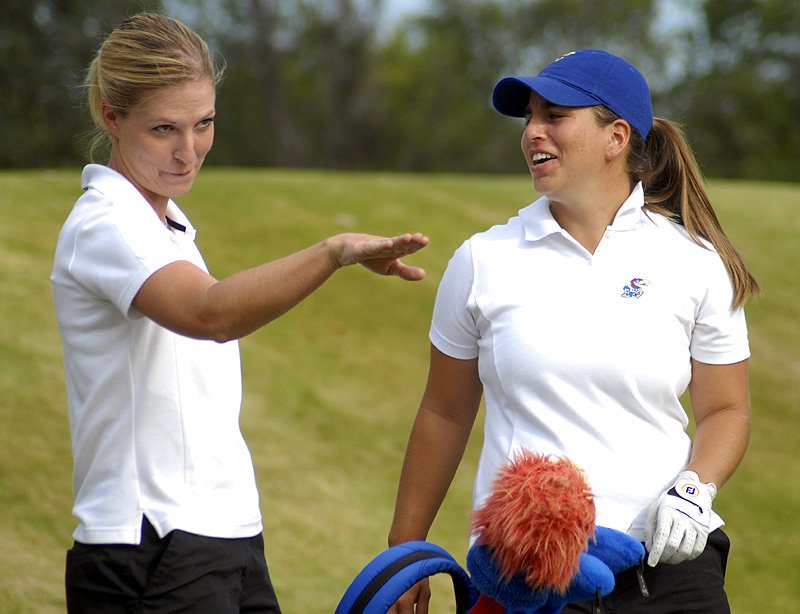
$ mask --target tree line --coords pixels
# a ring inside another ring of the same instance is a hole
[[[472,172],[520,172],[524,170],[517,145],[522,124],[492,111],[489,94],[498,77],[508,74],[531,74],[562,53],[577,48],[601,48],[623,55],[642,70],[652,87],[655,114],[681,122],[707,176],[797,181],[800,167],[800,2],[789,0],[430,0],[426,11],[390,21],[385,0],[30,0],[8,0],[0,17],[0,107],[3,113],[0,167],[13,168],[76,165],[86,161],[88,121],[81,85],[85,68],[105,34],[125,17],[141,10],[161,10],[183,20],[202,34],[227,65],[218,96],[216,144],[206,163],[224,165]]]

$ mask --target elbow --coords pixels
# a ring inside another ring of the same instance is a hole
[[[238,339],[246,334],[242,329],[242,317],[233,306],[226,301],[219,301],[219,295],[212,290],[219,284],[214,284],[205,295],[202,301],[195,303],[191,319],[195,332],[194,336],[201,339],[208,340],[221,344]]]
[[[238,339],[242,336],[236,329],[233,322],[229,322],[224,318],[217,318],[201,319],[197,336],[203,339],[213,341],[219,344],[223,344]]]
[[[176,334],[197,340],[212,341],[219,344],[223,344],[239,338],[233,331],[217,326],[208,326],[197,324],[197,325],[186,327],[166,327]]]
[[[174,332],[196,339],[212,341],[221,344],[237,339],[243,336],[237,328],[235,321],[221,314],[220,313],[197,313],[181,327],[173,328]]]
[[[208,337],[208,339],[217,343],[222,344],[235,340],[236,340],[240,337],[229,331],[220,331]]]

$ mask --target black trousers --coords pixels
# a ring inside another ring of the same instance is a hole
[[[67,610],[69,614],[168,614],[187,613],[198,614],[281,613],[268,572],[262,535],[243,539],[222,539],[205,537],[175,530],[161,539],[145,519],[141,545],[89,545],[77,543],[67,552],[66,579]]]
[[[644,564],[643,577],[650,596],[643,596],[635,568],[627,570],[617,575],[615,589],[600,601],[601,608],[596,601],[568,605],[561,614],[594,614],[600,612],[607,614],[730,614],[730,609],[724,587],[724,580],[730,543],[726,534],[719,529],[710,533],[705,551],[696,559],[675,565],[659,564],[654,569]]]

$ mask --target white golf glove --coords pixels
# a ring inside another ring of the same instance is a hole
[[[645,526],[646,548],[648,555],[647,564],[653,568],[659,563],[675,564],[698,557],[705,550],[711,517],[711,504],[718,490],[713,483],[702,484],[694,471],[685,471],[680,473],[674,485],[660,496],[650,508]]]

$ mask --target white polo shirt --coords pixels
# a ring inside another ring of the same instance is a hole
[[[59,234],[51,280],[63,347],[74,464],[75,515],[80,522],[73,535],[78,542],[139,544],[143,514],[162,536],[174,529],[220,538],[250,537],[262,531],[260,511],[252,461],[239,428],[241,376],[238,342],[221,343],[184,337],[162,327],[137,312],[130,304],[146,279],[163,266],[183,259],[207,270],[194,241],[195,231],[187,218],[171,200],[166,211],[172,227],[165,227],[147,201],[124,177],[103,165],[88,165],[82,173],[83,192]]]
[[[731,310],[732,285],[719,255],[692,242],[684,228],[643,208],[643,191],[639,184],[621,207],[594,254],[588,252],[557,224],[544,197],[520,211],[518,217],[470,238],[455,252],[441,281],[429,337],[437,349],[460,360],[478,357],[486,407],[485,436],[475,483],[473,506],[478,508],[489,494],[497,472],[519,448],[567,457],[584,468],[596,498],[597,524],[624,531],[641,540],[648,506],[669,486],[688,461],[691,443],[686,431],[689,420],[679,400],[691,377],[690,357],[709,364],[730,364],[748,358],[749,348],[743,310]],[[713,529],[723,523],[716,515]]]

